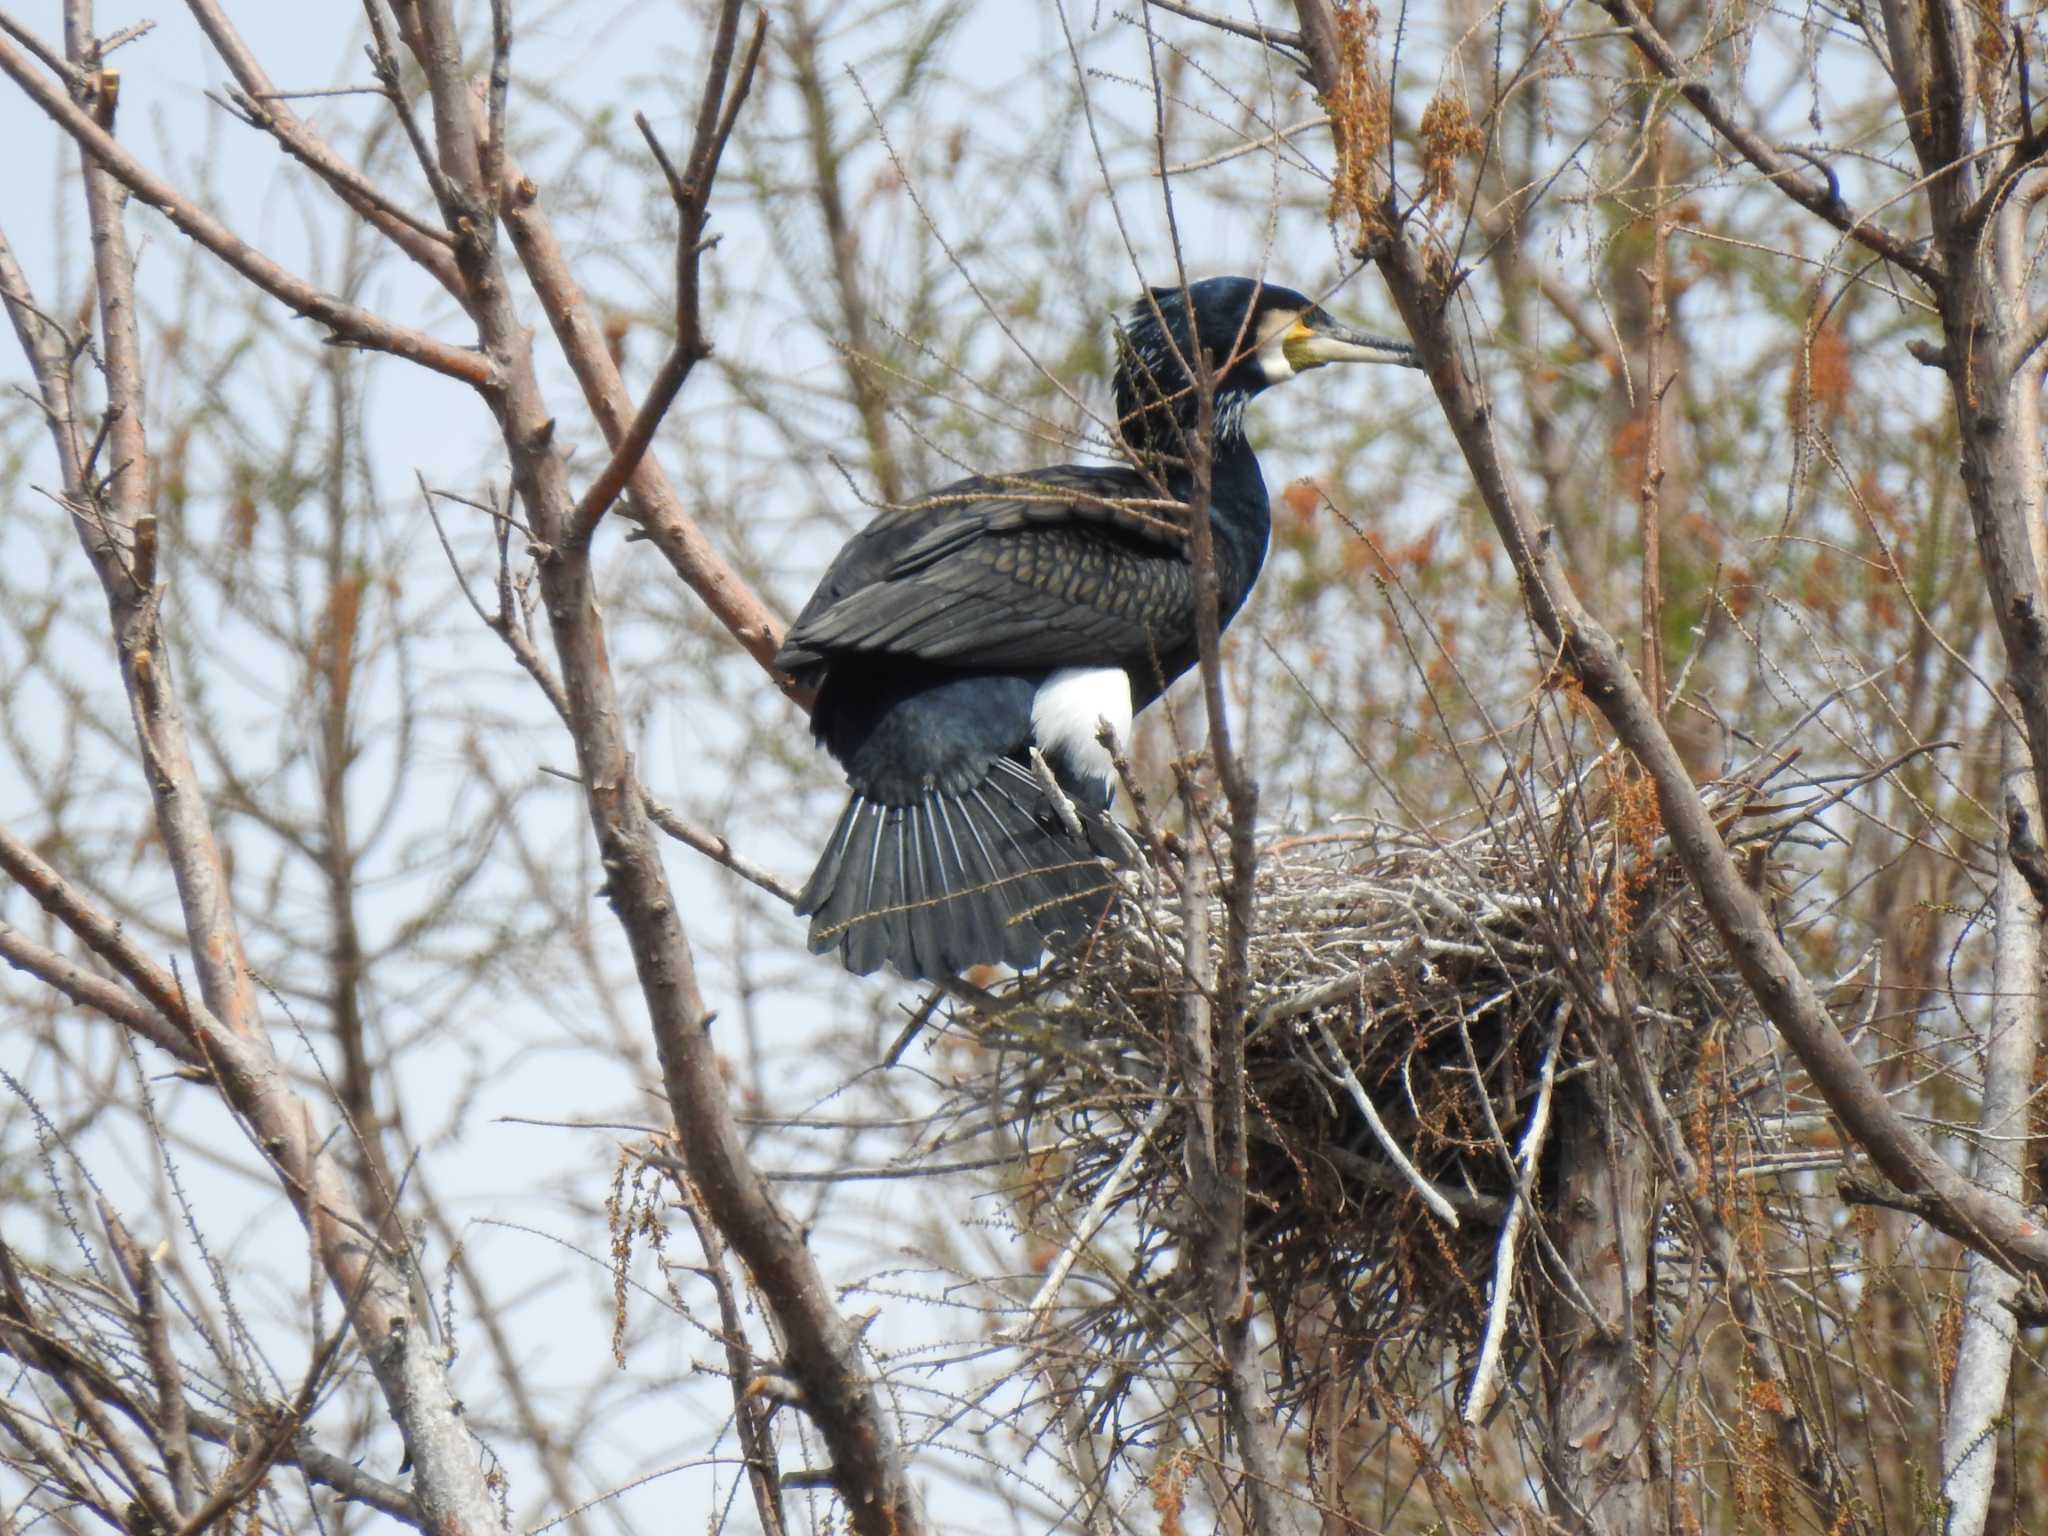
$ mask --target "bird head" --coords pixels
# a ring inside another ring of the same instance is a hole
[[[1184,444],[1197,419],[1199,397],[1192,368],[1196,347],[1206,359],[1214,380],[1214,422],[1219,443],[1241,437],[1243,407],[1262,390],[1312,368],[1335,362],[1375,362],[1420,367],[1413,346],[1347,330],[1300,292],[1247,276],[1205,278],[1187,286],[1154,287],[1130,309],[1119,326],[1115,392],[1120,432],[1132,450],[1184,456]]]

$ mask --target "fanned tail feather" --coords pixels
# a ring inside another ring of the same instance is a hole
[[[851,797],[795,910],[812,918],[809,943],[814,954],[839,949],[849,970],[866,975],[886,961],[906,977],[925,979],[961,973],[974,964],[1033,965],[1047,947],[1073,944],[1093,930],[1107,911],[1115,884],[1091,840],[1068,830],[1031,771],[1008,759],[998,759],[984,781],[955,796],[930,788],[916,804],[887,806],[856,793]],[[1077,804],[1085,825],[1105,814],[1104,806]]]

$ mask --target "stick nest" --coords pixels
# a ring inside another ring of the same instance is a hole
[[[1590,817],[1571,796],[1543,811],[1498,814],[1464,837],[1433,840],[1378,823],[1267,841],[1259,852],[1246,998],[1248,1279],[1272,1317],[1281,1355],[1280,1399],[1299,1399],[1318,1377],[1411,1347],[1469,1346],[1484,1326],[1496,1245],[1519,1180],[1512,1164],[1555,1048],[1553,1123],[1613,1101],[1586,1092],[1588,1074],[1604,1069],[1597,1020],[1622,1015],[1666,1029],[1665,1075],[1682,1073],[1712,1030],[1742,1024],[1749,1002],[1659,834],[1648,796],[1617,791]],[[1025,1327],[1053,1325],[1069,1346],[1132,1372],[1182,1356],[1203,1291],[1202,1223],[1187,1152],[1207,1117],[1183,1085],[1207,1079],[1185,1063],[1204,1031],[1190,1031],[1187,932],[1175,860],[1157,859],[1151,894],[1132,894],[1092,946],[974,1024],[987,1069],[970,1091],[1034,1149],[1020,1201],[1044,1271],[1080,1242],[1090,1211],[1103,1218],[1053,1304]],[[1227,917],[1221,879],[1210,883],[1197,976],[1224,974]],[[1554,1194],[1540,1161],[1529,1192],[1539,1218]],[[1458,1215],[1455,1227],[1424,1202],[1418,1176]],[[1364,1095],[1387,1132],[1378,1136],[1358,1100]]]

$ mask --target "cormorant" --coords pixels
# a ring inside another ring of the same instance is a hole
[[[1345,331],[1302,293],[1246,277],[1215,277],[1182,287],[1154,287],[1120,326],[1115,391],[1119,428],[1133,466],[1067,466],[959,481],[911,505],[885,510],[842,548],[790,630],[775,665],[817,691],[811,730],[844,767],[853,792],[798,903],[815,954],[838,947],[849,970],[865,975],[886,961],[908,978],[937,978],[979,963],[1034,964],[1047,945],[1083,937],[1106,912],[1112,890],[1106,820],[1115,774],[1100,732],[1127,741],[1133,717],[1198,659],[1192,557],[1173,504],[1189,501],[1195,481],[1187,458],[1199,415],[1189,348],[1201,346],[1214,377],[1209,507],[1224,624],[1243,604],[1265,559],[1270,527],[1269,497],[1242,423],[1245,405],[1262,390],[1309,368],[1341,360],[1418,365],[1412,346]],[[1047,770],[1068,803],[1047,792]]]

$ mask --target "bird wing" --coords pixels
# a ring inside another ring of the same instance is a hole
[[[941,490],[917,504],[932,514],[929,525],[899,559],[905,563],[942,553],[954,543],[981,535],[1047,527],[1094,527],[1118,530],[1143,543],[1179,552],[1185,546],[1185,504],[1164,497],[1160,489],[1137,472],[1126,467],[1066,465],[999,478],[976,477]]]
[[[1185,642],[1192,630],[1193,583],[1180,524],[1143,478],[1128,469],[1068,467],[998,480],[967,480],[899,513],[886,513],[844,548],[787,638],[783,664],[810,665],[835,652],[881,652],[964,666],[1052,667],[1146,658]]]

